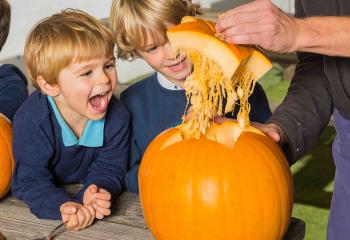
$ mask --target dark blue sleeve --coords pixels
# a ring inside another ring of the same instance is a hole
[[[54,152],[54,150],[49,132],[37,123],[24,118],[20,113],[15,118],[13,124],[13,150],[15,161],[15,166],[11,189],[14,196],[24,201],[29,207],[32,213],[40,218],[61,220],[60,207],[63,203],[74,200],[70,198],[63,188],[57,187],[53,181],[53,175],[49,167],[49,164]]]
[[[253,93],[251,95],[248,100],[250,104],[251,108],[251,110],[249,114],[250,120],[253,122],[257,122],[262,123],[268,120],[272,114],[269,105],[267,97],[262,87],[259,83],[256,83]]]
[[[14,115],[16,111],[23,102],[28,95],[27,82],[26,78],[23,74],[18,68],[13,65],[6,64],[0,67],[0,113],[4,114],[6,117],[12,121]]]
[[[142,152],[138,146],[136,138],[134,134],[133,127],[131,126],[130,148],[130,153],[128,162],[127,166],[127,170],[126,174],[124,178],[124,185],[127,191],[135,193],[139,193],[138,182],[138,172],[142,156]],[[126,106],[128,106],[128,101],[125,92],[123,92],[120,97],[121,101],[125,103]],[[131,116],[132,119],[135,116]]]
[[[130,192],[139,193],[138,180],[138,173],[141,160],[142,156],[141,152],[138,146],[137,147],[137,142],[132,137],[131,144],[130,153],[130,157],[128,165],[128,170],[124,178],[124,182],[126,190]]]
[[[86,188],[92,184],[96,184],[100,188],[104,189],[111,193],[113,200],[122,192],[123,180],[127,167],[127,163],[129,156],[129,114],[123,106],[122,111],[114,112],[115,117],[105,120],[109,121],[108,126],[105,130],[105,141],[103,146],[99,152],[98,155],[89,168],[87,177],[83,187],[77,195],[78,200],[82,202],[84,191],[85,193]],[[122,104],[119,101],[118,104]]]

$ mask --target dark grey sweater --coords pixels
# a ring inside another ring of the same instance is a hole
[[[342,116],[346,119],[350,120],[350,58],[325,56],[311,53],[298,53],[299,60],[296,71],[287,95],[283,102],[277,109],[269,121],[277,123],[287,135],[288,144],[283,147],[291,165],[315,144],[323,129],[326,127],[333,112],[333,107],[337,108]],[[341,16],[350,15],[350,1],[346,0],[296,0],[296,17],[301,18],[308,16]]]

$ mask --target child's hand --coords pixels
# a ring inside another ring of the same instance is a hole
[[[95,218],[96,212],[95,214],[95,209],[91,206],[83,206],[82,204],[75,202],[66,202],[60,206],[60,210],[63,222],[66,222],[66,225],[67,229],[74,230],[80,230],[85,228],[91,225],[93,222]]]
[[[215,123],[220,124],[226,121],[232,121],[232,119],[224,117],[225,116],[214,115],[213,119],[212,119]],[[191,105],[188,109],[184,118],[185,122],[188,122],[189,121],[191,116],[193,113],[193,108]]]
[[[98,188],[95,184],[91,184],[85,191],[83,199],[83,202],[85,206],[89,205],[93,206],[96,212],[96,218],[98,219],[102,219],[106,216],[109,216],[111,213],[111,208],[110,210],[111,204],[111,195],[109,192],[102,188]]]

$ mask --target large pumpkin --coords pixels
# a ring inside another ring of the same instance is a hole
[[[13,171],[14,167],[14,161],[12,151],[12,129],[11,125],[5,118],[0,115],[0,198],[1,198],[5,195],[6,195],[10,188],[10,184]]]
[[[252,127],[243,129],[233,122],[226,122],[220,125],[212,123],[203,136],[199,139],[183,139],[180,127],[172,128],[164,132],[152,141],[145,153],[139,171],[139,181],[140,197],[146,222],[152,233],[157,240],[222,240],[241,239],[252,240],[258,239],[265,240],[282,239],[287,230],[291,214],[293,197],[291,175],[288,164],[278,145],[258,130]]]

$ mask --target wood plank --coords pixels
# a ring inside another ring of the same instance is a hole
[[[105,221],[122,224],[143,228],[147,228],[143,216],[142,210],[139,199],[138,195],[133,193],[125,192],[119,196],[115,202],[112,207],[112,215],[105,219]],[[6,204],[14,206],[23,207],[27,208],[27,205],[22,201],[17,199],[10,195],[0,200],[0,204]],[[77,190],[76,186],[70,186],[70,189],[66,190],[71,194]]]
[[[33,214],[31,214],[28,208],[4,203],[0,203],[0,230],[4,236],[10,239],[32,239],[44,236],[49,233],[52,229],[60,223],[60,221],[46,220],[37,219]],[[65,230],[54,239],[73,239],[77,240],[90,239],[95,239],[99,240],[106,239],[123,239],[127,240],[142,239],[153,239],[151,233],[147,230],[143,228],[126,225],[110,222],[103,220],[96,220],[92,226],[84,230],[78,231],[79,232]]]
[[[97,220],[90,228],[77,232],[63,232],[58,239],[72,239],[73,235],[76,240],[85,239],[153,239],[147,228],[144,220],[138,195],[128,192],[124,192],[117,199],[112,208],[112,215],[102,220]],[[32,239],[49,232],[54,227],[58,225],[59,221],[43,220],[37,218],[31,214],[25,203],[9,195],[0,201],[0,231],[9,239]],[[289,229],[283,240],[300,240],[304,239],[305,233],[305,223],[299,219],[292,218]],[[72,194],[77,191],[80,187],[79,185],[72,185],[65,189]]]

